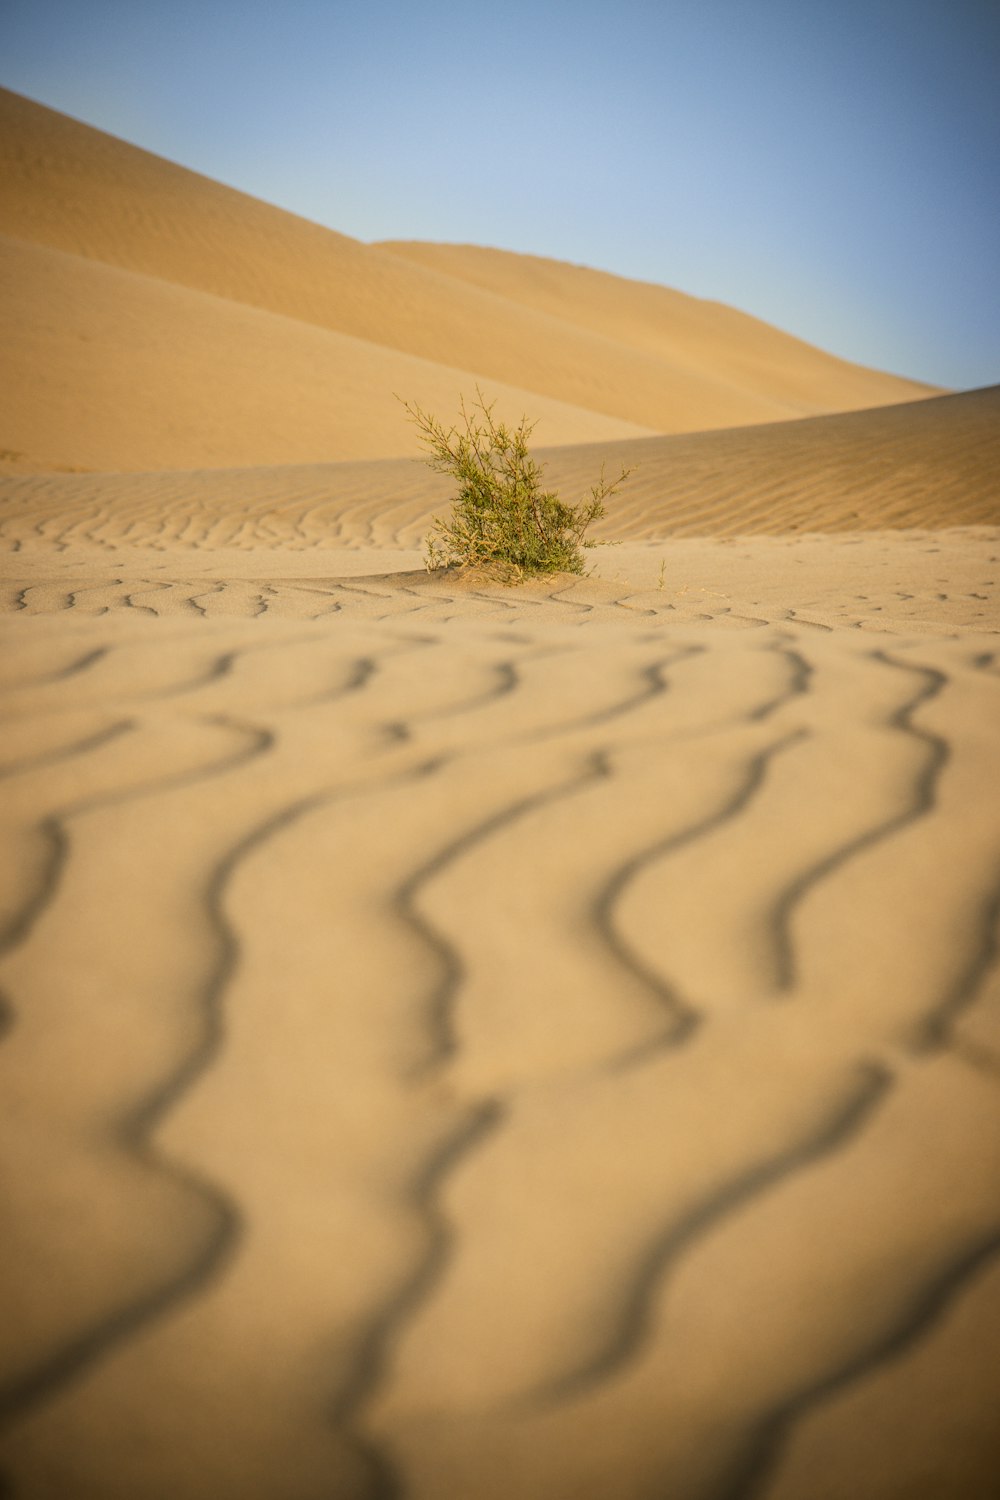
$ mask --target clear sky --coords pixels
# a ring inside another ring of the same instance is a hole
[[[474,243],[545,255],[664,284],[739,307],[847,358],[957,389],[1000,382],[1000,0],[514,0],[490,6],[473,0],[1,0],[0,82],[19,92],[213,177],[363,240],[402,238]]]

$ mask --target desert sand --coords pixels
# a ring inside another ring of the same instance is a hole
[[[10,95],[0,96],[10,382],[0,492],[0,1099],[4,1229],[0,1243],[0,1468],[10,1496],[53,1500],[984,1500],[998,1493],[1000,1392],[1000,390],[944,394],[836,360],[731,310],[573,267],[464,246],[361,246]],[[447,412],[478,384],[506,410],[535,416],[548,479],[576,499],[605,463],[637,466],[601,526],[591,574],[502,587],[481,578],[423,571],[421,541],[449,486],[421,464],[392,390]]]

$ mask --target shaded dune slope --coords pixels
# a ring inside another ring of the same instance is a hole
[[[601,439],[600,415],[659,432],[721,427],[926,396],[927,387],[848,365],[730,311],[656,288],[604,278],[592,299],[597,318],[580,305],[575,268],[548,265],[549,282],[565,280],[565,296],[533,297],[534,263],[527,257],[508,257],[497,289],[382,248],[367,246],[216,183],[6,91],[0,91],[0,230],[12,238],[252,308],[462,372],[466,390],[478,377],[594,413],[593,437]],[[184,359],[170,360],[160,382],[112,332],[89,330],[93,361],[119,362],[137,384],[152,378],[148,404],[160,412],[160,434],[185,429],[184,402],[173,411],[173,393],[184,383]],[[230,449],[220,458],[217,438],[181,459],[175,456],[177,440],[164,451],[170,464],[267,462],[273,458],[274,441],[251,447],[237,401]],[[292,403],[286,387],[289,330],[278,334],[274,369],[265,358],[242,371],[250,405],[274,396],[279,413]],[[33,430],[45,421],[42,389],[22,426],[35,450],[9,421],[0,443],[36,468],[55,460],[59,444]],[[372,353],[360,362],[362,388],[376,366],[417,399],[437,400],[442,387],[405,362],[392,371]],[[370,456],[405,452],[412,447],[402,416],[380,414],[363,434]],[[301,426],[295,458],[347,458],[359,448],[339,448],[337,430]],[[43,342],[57,384],[69,385],[79,361],[80,327],[68,331],[65,373],[51,337]],[[326,364],[347,386],[360,350],[342,341],[326,345]],[[201,342],[229,337],[234,320],[210,315]],[[82,272],[63,262],[69,297],[79,297]],[[636,320],[655,330],[649,339],[636,338]],[[7,319],[18,317],[16,281]],[[162,460],[148,456],[135,461],[152,467]],[[90,467],[81,457],[61,461]],[[164,311],[153,305],[154,325]]]
[[[917,527],[933,529],[1000,522],[1000,386],[920,402],[719,432],[686,434],[551,451],[547,476],[556,483],[579,489],[601,461],[636,466],[613,516],[603,523],[606,535],[724,535],[794,531],[838,532]]]

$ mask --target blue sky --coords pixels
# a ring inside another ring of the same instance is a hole
[[[730,303],[848,358],[946,386],[964,388],[1000,382],[1000,0],[539,0],[487,6],[453,0],[242,0],[5,0],[0,21],[0,82],[9,87],[190,167],[361,239],[408,238],[493,245],[595,266]]]

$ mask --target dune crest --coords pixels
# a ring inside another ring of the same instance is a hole
[[[477,382],[546,425],[546,441],[556,444],[775,421],[809,414],[909,400],[932,394],[926,386],[849,365],[733,311],[669,291],[548,262],[452,247],[368,246],[236,191],[11,93],[0,89],[0,232],[7,236],[2,322],[17,400],[5,414],[0,446],[25,469],[218,467],[404,455],[414,447],[403,416],[389,400],[391,390],[450,411]],[[82,383],[89,405],[84,413],[72,408]]]
[[[574,324],[694,374],[725,380],[735,389],[757,390],[788,406],[790,416],[894,403],[934,393],[931,387],[841,360],[736,309],[667,288],[547,259],[474,246],[385,241],[380,246],[413,263],[437,270],[542,313]],[[737,425],[713,421],[710,426]]]

